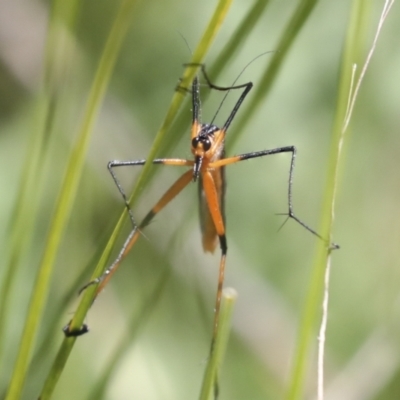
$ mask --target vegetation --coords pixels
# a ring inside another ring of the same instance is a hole
[[[211,398],[213,366],[206,368],[210,342],[219,255],[203,255],[197,216],[197,188],[192,184],[151,223],[111,282],[92,306],[95,287],[90,287],[78,298],[78,289],[100,273],[114,258],[130,229],[122,201],[107,171],[107,161],[165,157],[189,158],[190,100],[176,85],[189,86],[196,70],[182,67],[187,62],[204,62],[214,83],[222,85],[252,81],[254,86],[228,132],[226,152],[232,154],[290,145],[297,147],[293,200],[296,214],[326,238],[341,245],[341,250],[329,253],[326,244],[280,214],[287,212],[287,182],[290,157],[286,154],[240,163],[227,169],[226,205],[228,248],[226,285],[238,291],[228,345],[219,375],[220,399],[292,399],[315,398],[317,391],[317,350],[326,265],[331,263],[324,369],[325,399],[391,399],[399,397],[400,349],[398,342],[398,202],[398,91],[398,13],[389,14],[356,101],[350,125],[342,137],[348,101],[372,44],[384,2],[302,0],[298,2],[183,1],[141,2],[133,0],[84,2],[56,0],[13,9],[6,3],[0,6],[0,14],[14,21],[7,32],[0,32],[0,88],[0,174],[2,225],[0,240],[3,264],[0,273],[0,398],[15,399],[174,399]],[[138,222],[183,169],[148,165],[143,168],[120,169],[118,176],[131,197],[134,214]],[[211,121],[223,96],[203,88],[202,121]],[[72,328],[87,323],[91,332],[75,339],[63,337],[62,328],[72,319]],[[232,92],[216,118],[217,125],[223,122],[236,99]],[[352,84],[352,64],[358,64]]]

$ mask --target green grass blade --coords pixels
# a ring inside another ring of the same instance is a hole
[[[233,308],[237,298],[237,292],[231,288],[227,288],[223,290],[221,306],[221,310],[219,324],[214,348],[210,355],[206,367],[199,399],[202,400],[211,400],[215,398],[215,391],[218,391],[218,379],[219,373],[223,360],[229,338]]]
[[[176,91],[172,99],[171,104],[164,120],[155,138],[147,158],[147,162],[144,166],[137,180],[130,199],[130,204],[134,205],[144,187],[144,183],[148,178],[152,164],[151,162],[156,156],[165,134],[170,128],[184,100],[184,96],[180,91]],[[224,20],[233,0],[219,0],[218,4],[210,21],[191,59],[190,63],[202,63],[212,43]],[[188,89],[196,74],[198,68],[185,68],[182,78],[181,86]]]
[[[136,2],[131,0],[125,0],[122,4],[107,42],[94,81],[89,97],[83,122],[79,132],[76,144],[72,151],[67,170],[59,196],[47,239],[47,243],[38,272],[19,349],[19,351],[7,397],[7,400],[16,399],[20,396],[31,356],[36,334],[47,296],[50,280],[57,251],[74,201],[86,154],[92,129],[115,63],[121,45],[129,24],[132,9]]]
[[[17,191],[15,205],[10,219],[9,236],[10,240],[7,246],[9,256],[5,260],[5,276],[0,291],[0,361],[5,343],[4,337],[10,298],[19,267],[33,236],[33,231],[39,198],[43,182],[43,172],[48,148],[47,144],[52,133],[53,122],[55,113],[58,107],[58,98],[55,87],[57,80],[54,76],[64,77],[71,64],[67,57],[68,52],[59,50],[64,49],[63,44],[60,45],[59,24],[64,23],[72,26],[79,7],[79,1],[72,1],[68,3],[68,8],[61,10],[57,7],[61,1],[54,1],[51,12],[45,49],[44,85],[36,100],[35,115],[32,132],[27,149],[23,170],[19,187]],[[61,55],[61,62],[55,63],[56,54]]]
[[[218,77],[226,65],[228,65],[234,56],[244,45],[249,35],[252,31],[259,20],[263,15],[270,1],[271,0],[258,0],[250,9],[229,40],[227,44],[221,52],[209,70],[210,77]]]
[[[77,289],[88,276],[90,272],[95,267],[102,252],[102,248],[101,245],[99,247],[90,258],[89,262],[85,266],[73,280],[70,285],[66,290],[52,310],[52,314],[47,318],[46,325],[46,329],[42,335],[38,339],[34,355],[32,359],[32,364],[39,368],[47,360],[51,357],[51,349],[48,345],[54,338],[56,336],[60,335],[60,319],[62,319],[66,312],[66,308],[70,305],[73,300],[76,300],[78,294]],[[108,237],[101,238],[99,243],[106,245],[106,241],[108,241]]]
[[[233,128],[229,134],[229,150],[235,145],[235,143],[244,130],[245,127],[254,115],[261,103],[267,96],[286,58],[302,28],[305,24],[319,0],[302,0],[294,12],[280,39],[276,49],[263,76],[252,94],[249,102],[247,103],[245,112],[242,112],[242,116],[238,123]]]
[[[4,275],[0,291],[0,361],[5,345],[5,332],[12,291],[20,264],[32,237],[32,233],[38,200],[38,192],[40,192],[40,170],[41,172],[40,160],[43,156],[43,142],[45,135],[45,130],[43,126],[35,128],[30,140],[29,149],[23,169],[21,182],[17,191],[15,208],[13,210],[9,230],[9,239],[7,247],[9,251],[9,257],[5,256]],[[43,115],[44,101],[39,100],[39,109],[38,114]],[[37,125],[44,125],[40,123]]]
[[[352,64],[357,61],[362,38],[359,32],[363,15],[366,10],[365,2],[354,0],[344,47],[335,116],[332,134],[331,149],[322,209],[322,219],[320,231],[324,237],[331,238],[332,234],[335,194],[335,190],[340,151],[340,140],[348,101],[351,78]],[[287,399],[292,400],[303,398],[302,391],[307,370],[311,344],[315,337],[317,319],[320,311],[324,284],[324,274],[330,252],[325,243],[320,241],[313,265],[310,281],[310,287],[308,291],[300,326],[297,346]]]

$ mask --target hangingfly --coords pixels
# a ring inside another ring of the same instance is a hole
[[[292,199],[292,182],[296,151],[295,146],[288,146],[248,153],[226,158],[224,150],[225,138],[230,125],[245,98],[254,85],[250,82],[244,84],[227,87],[221,87],[213,84],[210,80],[203,64],[188,64],[187,67],[200,67],[207,84],[211,89],[228,92],[232,90],[243,90],[240,96],[223,126],[220,128],[213,124],[205,124],[200,121],[200,87],[197,75],[192,82],[192,106],[191,151],[194,159],[163,158],[152,160],[153,164],[186,167],[190,168],[180,176],[164,194],[148,213],[140,224],[136,224],[128,199],[114,171],[115,167],[132,166],[143,166],[147,160],[125,161],[109,161],[108,168],[110,173],[123,198],[133,226],[132,230],[115,260],[101,276],[88,283],[80,291],[93,284],[98,284],[95,296],[99,294],[108,282],[139,237],[142,231],[159,212],[191,182],[197,182],[199,189],[199,203],[203,250],[207,252],[214,252],[218,242],[221,252],[215,308],[211,350],[215,341],[218,326],[227,252],[228,247],[226,239],[224,205],[225,183],[224,168],[228,165],[252,158],[257,158],[282,153],[291,153],[291,158],[289,172],[288,197],[288,217],[293,219],[313,234],[322,239],[320,235],[300,220],[293,212]],[[77,336],[87,332],[86,324],[79,331],[70,330],[68,324],[64,329],[66,336]]]

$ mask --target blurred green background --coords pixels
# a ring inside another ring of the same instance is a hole
[[[396,4],[384,27],[357,102],[350,131],[344,144],[333,235],[342,248],[333,254],[326,350],[326,399],[400,399],[400,319],[399,218],[400,189],[398,175],[400,81],[399,14]],[[54,399],[86,399],[99,384],[106,383],[104,399],[193,399],[198,395],[210,340],[219,255],[203,255],[197,211],[197,186],[192,184],[152,222],[114,278],[94,304],[86,319],[91,332],[78,340],[57,387]],[[194,49],[215,7],[215,2],[166,0],[138,2],[93,134],[83,176],[54,271],[51,288],[23,398],[36,399],[63,337],[61,330],[77,307],[77,290],[90,279],[90,273],[124,206],[106,167],[109,160],[145,159],[191,53]],[[291,220],[281,228],[285,218],[275,214],[287,211],[288,154],[239,163],[227,169],[226,217],[229,249],[225,284],[239,291],[231,337],[221,376],[221,399],[279,399],[285,394],[299,322],[308,286],[317,239]],[[295,42],[269,94],[232,147],[227,136],[228,155],[292,145],[298,148],[294,181],[294,205],[297,215],[317,230],[326,175],[342,50],[352,2],[320,0]],[[57,103],[47,123],[51,125],[44,158],[40,160],[41,178],[27,221],[35,220],[30,239],[26,241],[13,285],[1,357],[0,397],[6,390],[12,372],[34,280],[69,151],[77,131],[91,82],[119,3],[99,0],[81,2],[73,28],[60,27],[60,55],[51,61],[67,69],[64,76],[53,76]],[[0,1],[0,239],[3,264],[9,263],[10,229],[24,162],[32,150],[30,136],[41,127],[41,102],[49,4],[42,1]],[[237,53],[214,83],[229,86],[250,61],[265,51],[278,51],[277,41],[297,5],[296,1],[271,1]],[[178,168],[159,167],[133,212],[139,221],[182,171]],[[251,6],[248,1],[235,1],[204,63],[211,66]],[[166,140],[170,148],[159,155],[182,158],[191,157],[189,144],[190,106],[184,106],[188,125],[178,141],[171,131]],[[365,45],[360,51],[362,61],[370,47],[384,2],[372,1],[364,18]],[[238,82],[252,81],[256,85],[272,54],[265,55],[249,65]],[[316,350],[311,356],[305,398],[316,399]],[[214,92],[203,106],[203,122],[211,120],[222,97]],[[101,380],[115,350],[124,339],[128,342],[107,380]],[[139,171],[127,168],[117,172],[128,193]],[[236,98],[233,92],[217,117],[217,123],[222,124]],[[116,246],[115,254],[130,230],[127,224]],[[246,113],[245,104],[236,118]]]

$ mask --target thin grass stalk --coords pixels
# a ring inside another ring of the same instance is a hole
[[[54,262],[61,240],[76,194],[96,116],[101,104],[123,39],[129,25],[132,9],[136,2],[131,0],[124,0],[121,5],[113,27],[111,31],[93,83],[87,104],[82,125],[79,131],[76,144],[71,153],[67,168],[50,227],[45,249],[35,283],[16,362],[6,400],[18,399],[22,391],[37,331],[47,297]]]
[[[219,379],[219,375],[229,338],[233,308],[237,298],[237,292],[231,288],[225,288],[222,294],[221,311],[214,347],[211,352],[206,367],[199,399],[202,400],[211,400],[217,398],[219,389],[218,385]]]
[[[352,6],[341,64],[341,69],[332,135],[325,190],[321,213],[321,220],[320,231],[331,243],[334,218],[334,208],[340,158],[342,147],[341,135],[347,109],[352,77],[352,64],[357,61],[361,44],[362,35],[360,35],[361,24],[365,10],[365,3],[361,0],[354,0]],[[293,368],[287,395],[287,400],[294,400],[303,398],[303,390],[310,354],[310,348],[315,334],[323,296],[324,286],[324,277],[327,265],[330,263],[331,249],[321,240],[318,244],[317,251],[311,272],[310,283],[301,320]]]

